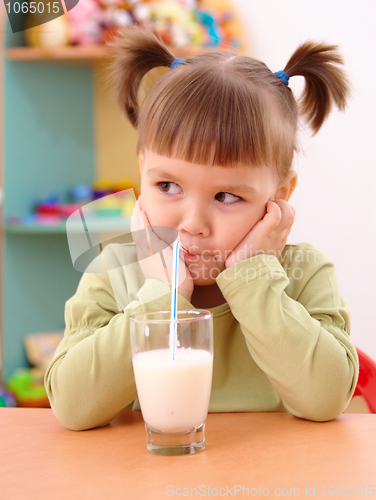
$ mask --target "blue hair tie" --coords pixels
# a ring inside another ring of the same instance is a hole
[[[184,62],[185,62],[185,59],[177,58],[175,58],[175,59],[172,63],[170,67],[171,71],[172,70]]]
[[[277,78],[281,79],[283,83],[287,86],[288,86],[289,82],[289,75],[283,71],[279,71],[274,73]]]

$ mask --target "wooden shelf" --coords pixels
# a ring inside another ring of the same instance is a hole
[[[56,61],[67,62],[91,63],[103,60],[107,57],[109,52],[107,47],[103,46],[69,46],[53,51],[47,51],[34,47],[12,47],[7,50],[7,55],[8,59],[13,61],[48,62]]]
[[[5,225],[5,232],[9,234],[28,234],[32,235],[43,234],[66,234],[67,230],[65,221],[62,221],[55,224],[39,224],[33,223],[27,224],[16,222],[7,222]],[[94,217],[91,219],[87,220],[90,232],[99,233],[130,232],[130,219],[119,217]],[[83,230],[83,226],[81,220],[77,218],[77,222],[70,223],[69,231],[76,233],[81,233]]]
[[[47,51],[34,47],[22,46],[24,47],[12,47],[7,50],[7,56],[8,60],[16,61],[43,62],[54,62],[85,63],[93,63],[105,60],[109,55],[109,49],[105,46],[77,46],[69,46],[53,51]],[[171,52],[178,57],[191,57],[204,52],[209,48],[200,47],[182,48],[170,47]]]
[[[64,234],[66,231],[65,223],[61,223],[53,225],[39,225],[35,224],[31,225],[12,223],[5,223],[5,229],[6,233],[11,234],[28,234],[32,235],[51,234]]]

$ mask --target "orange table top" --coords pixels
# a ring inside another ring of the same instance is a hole
[[[109,426],[82,432],[70,431],[58,422],[50,409],[0,408],[0,498],[6,500],[115,499],[144,500],[174,497],[218,497],[257,498],[265,496],[331,498],[341,496],[362,499],[376,497],[376,414],[345,414],[330,422],[318,423],[302,420],[285,413],[225,413],[208,415],[206,430],[206,449],[194,455],[167,457],[153,455],[146,448],[146,438],[141,412],[122,411]]]

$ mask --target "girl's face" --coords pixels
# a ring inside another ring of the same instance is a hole
[[[262,219],[266,212],[266,202],[274,199],[281,184],[275,171],[270,168],[253,168],[248,166],[231,168],[205,166],[163,156],[146,150],[140,154],[142,209],[148,216],[151,226],[168,226],[176,229],[181,243],[192,255],[185,255],[185,262],[194,280],[195,285],[211,285],[215,283],[215,279],[225,268],[225,260],[256,223]]]

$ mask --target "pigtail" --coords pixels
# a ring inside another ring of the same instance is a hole
[[[289,77],[298,76],[303,76],[305,79],[305,88],[299,104],[301,112],[306,118],[315,134],[319,130],[330,112],[334,101],[339,110],[344,111],[350,94],[350,87],[345,72],[338,66],[343,64],[343,59],[337,50],[337,46],[329,45],[307,41],[296,50],[283,70]]]
[[[112,84],[113,91],[119,107],[127,116],[134,127],[137,127],[139,110],[138,93],[142,78],[150,70],[157,67],[169,67],[175,58],[153,32],[144,29],[137,26],[133,26],[120,31],[113,41],[107,44],[111,50],[110,62],[108,69],[108,79]]]

